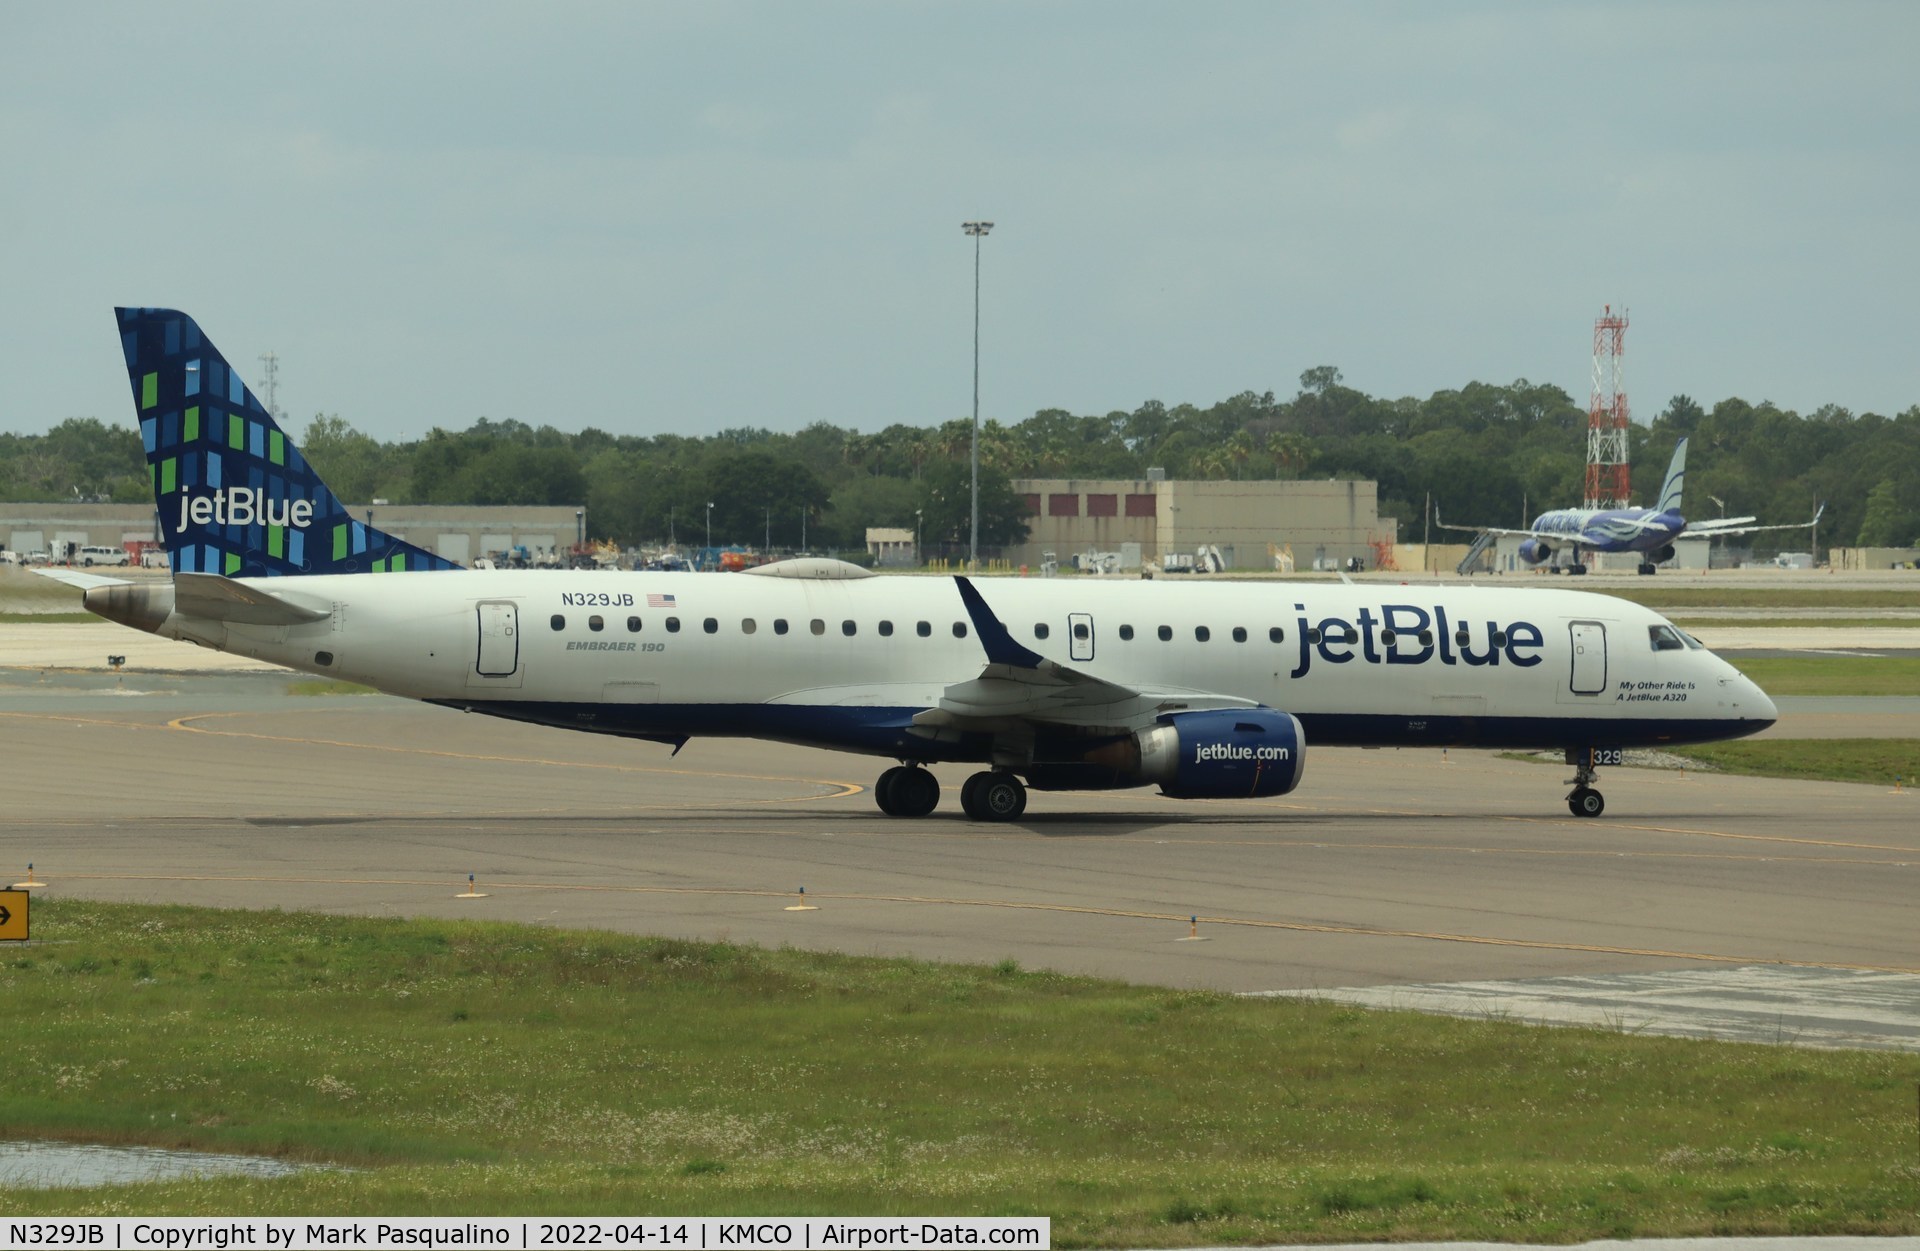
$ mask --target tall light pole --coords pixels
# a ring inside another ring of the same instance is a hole
[[[970,512],[969,571],[976,571],[978,567],[979,489],[979,353],[980,321],[980,241],[995,224],[990,221],[972,221],[963,223],[963,233],[974,238],[976,246],[975,264],[972,439],[971,444],[971,499]]]
[[[711,533],[711,511],[714,506],[713,502],[706,503],[706,513],[705,517],[706,529],[706,547],[709,554],[712,550]]]

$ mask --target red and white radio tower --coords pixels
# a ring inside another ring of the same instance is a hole
[[[1629,408],[1623,380],[1624,334],[1628,324],[1627,314],[1613,315],[1609,304],[1594,327],[1593,384],[1590,412],[1584,507],[1591,510],[1627,507],[1629,503],[1630,471],[1628,456]]]

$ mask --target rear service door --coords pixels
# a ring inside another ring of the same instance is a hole
[[[1073,661],[1082,662],[1093,661],[1095,653],[1095,641],[1091,615],[1086,613],[1070,613],[1069,617],[1070,655]]]
[[[478,603],[478,644],[475,671],[479,677],[492,679],[511,678],[517,676],[519,642],[516,604],[512,602],[491,601]]]
[[[1570,692],[1577,696],[1597,696],[1605,693],[1607,680],[1606,634],[1603,623],[1592,621],[1574,621],[1569,623],[1572,656],[1571,661]]]

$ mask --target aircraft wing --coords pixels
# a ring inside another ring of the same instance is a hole
[[[1503,537],[1527,537],[1569,543],[1577,540],[1579,536],[1560,531],[1544,531],[1527,528],[1508,528],[1488,526],[1467,526],[1445,523],[1436,517],[1435,527],[1468,533],[1487,534]]]
[[[1810,528],[1817,524],[1824,512],[1824,502],[1821,502],[1810,522],[1767,525],[1751,525],[1755,517],[1716,519],[1699,523],[1689,522],[1688,529],[1678,537],[1682,539],[1696,539],[1742,535],[1759,532]]]
[[[987,731],[1014,728],[1023,723],[1038,722],[1087,728],[1137,728],[1168,712],[1202,708],[1257,707],[1257,701],[1200,691],[1118,684],[1046,658],[1016,642],[967,577],[954,579],[988,659],[978,677],[947,686],[938,695],[937,704],[913,717],[914,732],[935,738],[943,731]]]
[[[60,567],[33,566],[30,570],[39,575],[84,591],[99,587],[125,584],[130,580],[82,572]]]

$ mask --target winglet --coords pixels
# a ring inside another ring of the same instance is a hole
[[[1013,640],[1008,629],[993,613],[967,576],[956,576],[955,580],[974,627],[991,663],[1031,669],[1041,667],[1045,662],[1043,657]]]

